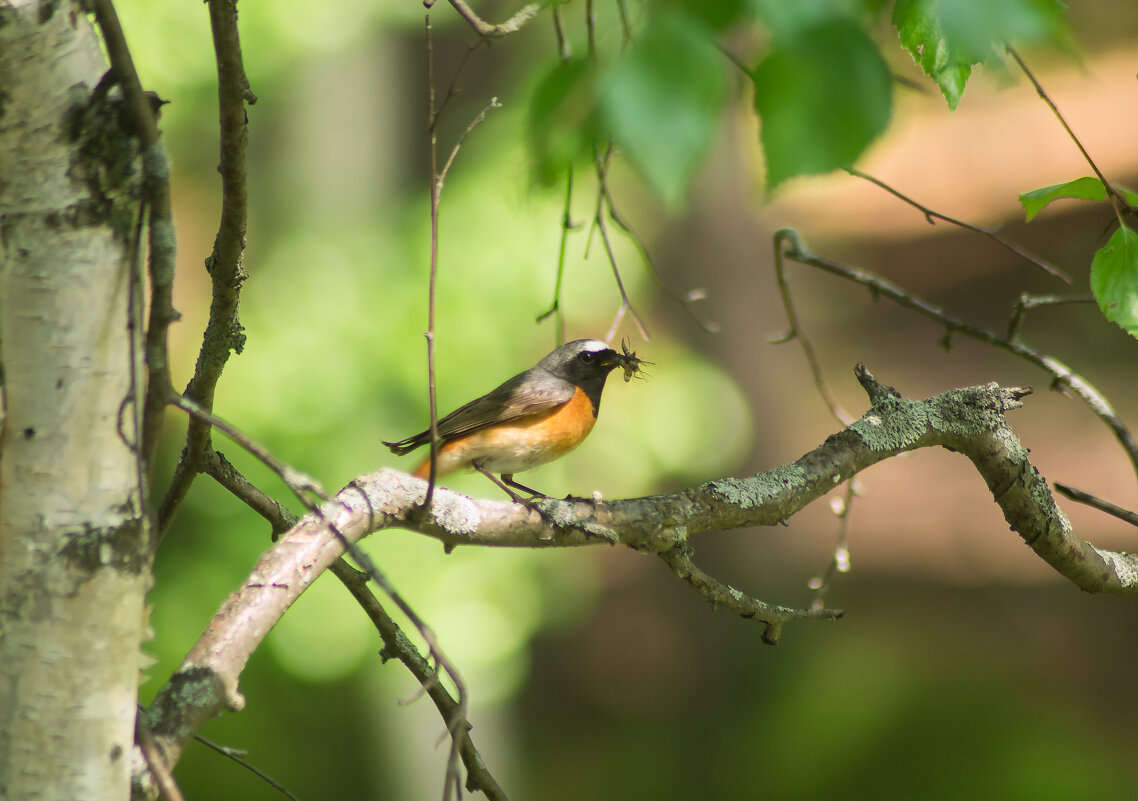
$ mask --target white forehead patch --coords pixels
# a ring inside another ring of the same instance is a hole
[[[580,351],[598,352],[609,349],[606,343],[596,340],[583,340],[580,344]]]

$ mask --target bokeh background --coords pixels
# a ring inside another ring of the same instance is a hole
[[[850,519],[852,571],[837,578],[828,601],[848,611],[840,623],[793,625],[776,649],[761,645],[758,626],[710,608],[653,559],[610,547],[543,553],[461,550],[446,556],[435,542],[398,530],[370,537],[366,547],[433,628],[471,687],[475,744],[514,799],[958,798],[1045,799],[1135,798],[1137,610],[1132,600],[1084,595],[1054,575],[1006,526],[976,473],[960,455],[920,451],[864,473]],[[614,170],[613,192],[670,288],[707,291],[698,311],[722,330],[708,335],[655,284],[631,241],[615,236],[623,279],[653,338],[620,328],[654,365],[648,382],[611,382],[595,434],[574,455],[525,477],[550,493],[639,495],[772,467],[798,457],[835,430],[796,344],[768,344],[787,327],[771,269],[771,233],[791,225],[818,254],[877,271],[971,322],[1002,331],[1019,292],[1081,292],[1110,215],[1101,208],[1069,201],[1024,227],[1016,193],[1088,174],[1078,152],[1021,76],[981,70],[952,116],[936,93],[897,89],[894,125],[859,166],[940,212],[1003,229],[1074,276],[1069,288],[982,237],[938,224],[871,185],[845,175],[798,181],[765,197],[755,119],[738,103],[683,212],[664,211],[623,167]],[[240,19],[246,66],[258,103],[250,108],[248,272],[241,313],[249,344],[226,368],[216,411],[330,489],[386,464],[407,467],[379,444],[425,425],[428,227],[424,10],[417,2],[241,0]],[[502,103],[466,141],[443,192],[437,344],[440,410],[447,411],[532,363],[556,344],[556,326],[534,320],[553,300],[563,191],[532,184],[524,113],[535,76],[557,56],[547,15],[519,34],[474,52],[439,132],[442,153],[492,96]],[[436,798],[442,789],[443,725],[400,666],[380,664],[378,637],[334,578],[322,577],[285,617],[243,675],[247,710],[212,721],[202,734],[235,748],[302,798]],[[858,360],[912,398],[987,381],[1038,388],[1011,420],[1045,475],[1134,508],[1134,472],[1106,429],[1078,402],[1047,390],[1048,377],[1006,355],[956,337],[946,353],[938,327],[833,279],[791,266],[796,303],[835,393],[854,415],[866,406],[851,372]],[[171,153],[179,251],[176,303],[184,318],[172,331],[176,383],[189,379],[209,303],[205,268],[219,216],[215,76],[205,5],[120,0],[119,9],[145,85],[169,100],[161,124]],[[270,540],[267,524],[203,478],[197,482],[157,557],[148,701]],[[1107,176],[1138,187],[1138,7],[1130,0],[1092,0],[1069,9],[1081,53],[1027,52],[1031,64]],[[829,564],[839,524],[825,499],[779,528],[702,535],[697,561],[715,575],[773,603],[809,604],[808,582]],[[1022,332],[1032,345],[1072,365],[1105,392],[1127,422],[1137,421],[1136,343],[1085,305],[1033,312]],[[597,187],[579,175],[562,300],[568,337],[604,335],[620,302],[597,236],[588,233]],[[280,795],[234,764],[195,744],[175,773],[188,798],[276,798]],[[431,11],[439,88],[445,87],[475,37],[447,4]],[[1089,510],[1062,503],[1081,533],[1104,548],[1133,549],[1134,530]],[[220,448],[266,491],[288,497],[271,475],[216,436]],[[165,470],[176,460],[185,421],[171,413]],[[481,498],[498,492],[477,475],[451,484]],[[899,74],[919,78],[899,46],[892,61]],[[486,18],[504,18],[512,6],[481,3]],[[615,6],[597,4],[603,26],[615,21]],[[582,3],[563,9],[578,28]]]

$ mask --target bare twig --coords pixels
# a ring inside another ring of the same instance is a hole
[[[1109,198],[1116,215],[1121,223],[1122,216],[1129,205],[1125,198],[1106,178],[1093,159],[1073,131],[1054,102],[1047,93],[1015,49],[1010,45],[1005,45],[1006,52],[1013,58],[1021,70],[1030,81],[1041,99],[1047,104],[1083,157],[1102,184]]]
[[[430,177],[430,249],[428,303],[428,328],[424,335],[427,343],[429,427],[431,433],[428,490],[423,507],[427,510],[432,502],[437,476],[438,429],[435,348],[436,299],[439,245],[439,214],[442,192],[447,176],[465,140],[474,129],[483,122],[489,110],[501,107],[496,97],[471,121],[455,143],[442,169],[438,168],[438,125],[443,109],[457,93],[458,81],[476,47],[470,47],[455,73],[442,104],[436,107],[434,55],[430,16],[425,16],[425,46],[427,65],[427,125]]]
[[[1062,483],[1057,482],[1053,485],[1057,491],[1074,501],[1085,504],[1111,515],[1128,523],[1133,526],[1138,526],[1138,514],[1086,492]]]
[[[702,289],[693,289],[683,294],[669,286],[660,275],[644,241],[618,210],[608,186],[606,174],[600,184],[600,190],[603,194],[608,207],[610,217],[626,236],[634,243],[658,288],[679,305],[700,328],[708,333],[718,333],[721,329],[717,322],[704,319],[695,309],[695,304],[707,297]]]
[[[113,3],[109,0],[94,0],[94,11],[107,51],[115,81],[122,87],[126,107],[132,127],[140,142],[143,155],[143,203],[149,211],[147,216],[150,251],[148,265],[151,293],[149,319],[145,334],[145,357],[148,374],[147,388],[141,411],[141,435],[137,444],[145,473],[152,469],[165,411],[165,401],[171,381],[168,360],[167,334],[169,325],[180,317],[171,304],[176,241],[170,201],[168,165],[157,127],[156,106],[143,90]],[[144,491],[144,503],[149,504],[149,491]]]
[[[465,719],[465,714],[451,695],[437,680],[437,667],[421,655],[367,587],[365,574],[351,568],[342,560],[338,560],[330,569],[353,595],[372,621],[384,642],[381,657],[398,659],[413,675],[433,702],[445,721],[454,721],[460,718]],[[506,795],[485,765],[467,732],[456,744],[468,774],[467,789],[481,791],[492,801],[505,801]]]
[[[658,554],[679,579],[702,595],[715,606],[728,609],[745,618],[758,620],[764,624],[763,642],[777,644],[785,622],[811,619],[834,620],[842,618],[842,611],[822,608],[796,609],[772,605],[747,595],[711,576],[697,567],[691,559],[691,548],[685,545],[680,545]]]
[[[368,574],[357,570],[341,558],[332,563],[329,569],[352,594],[376,628],[384,643],[383,656],[398,658],[419,682],[424,692],[435,704],[447,725],[448,731],[453,731],[457,714],[465,720],[465,712],[438,680],[438,665],[432,665],[420,653],[367,587]],[[207,472],[233,495],[244,502],[271,524],[275,539],[298,522],[297,517],[250,482],[219,453],[214,451]],[[467,770],[469,788],[482,790],[490,799],[505,800],[506,796],[486,767],[468,734],[452,739]]]
[[[244,758],[245,752],[241,750],[218,744],[200,735],[195,735],[194,739],[202,744],[234,762],[252,773],[274,789],[293,801],[301,801],[297,796]]]
[[[168,801],[185,801],[184,797],[172,775],[170,768],[163,759],[160,749],[156,743],[151,729],[141,714],[136,714],[135,725],[135,739],[143,756],[150,774],[153,778],[159,794]]]
[[[1022,319],[1026,312],[1038,308],[1057,305],[1085,303],[1097,303],[1093,295],[1062,296],[1048,295],[1034,295],[1024,292],[1014,306],[1007,333],[1006,338],[1010,340],[1016,337]]]
[[[840,423],[847,426],[853,418],[845,412],[826,384],[821,365],[811,342],[805,335],[800,324],[787,281],[783,261],[784,254],[782,244],[787,235],[786,229],[775,234],[774,241],[774,261],[777,283],[787,317],[789,327],[786,332],[770,340],[772,344],[782,344],[796,339],[801,346],[811,372],[816,387],[831,415]]]
[[[524,6],[503,23],[497,24],[489,23],[480,18],[463,0],[450,0],[451,4],[479,35],[486,38],[500,38],[516,32],[536,16],[541,9],[541,4],[535,3]],[[429,8],[433,5],[434,0],[424,4]]]
[[[965,322],[950,315],[942,309],[880,277],[860,269],[846,266],[815,255],[807,250],[797,232],[790,229],[783,229],[775,233],[776,269],[780,269],[782,257],[820,269],[866,287],[875,297],[884,296],[901,306],[917,312],[942,325],[946,332],[946,344],[951,335],[957,333],[1009,352],[1035,365],[1053,376],[1053,386],[1069,390],[1075,394],[1110,428],[1130,459],[1133,467],[1138,473],[1138,445],[1129,429],[1117,415],[1109,402],[1095,386],[1054,357],[1037,352],[1017,339],[1007,338]]]
[[[438,187],[436,197],[440,195],[447,176],[463,144],[472,131],[484,121],[489,111],[503,107],[495,96],[470,122],[453,147],[441,171],[437,173],[436,180]]]
[[[561,2],[553,2],[551,12],[554,30],[557,43],[559,56],[562,61],[568,61],[571,57],[571,49],[567,38],[565,35],[561,14]]]
[[[596,31],[596,16],[594,4],[594,0],[586,0],[585,7],[586,28],[587,40],[587,53],[589,57],[595,59],[597,54]]]
[[[448,801],[454,792],[460,797],[462,785],[457,765],[463,750],[469,746],[469,695],[465,682],[457,668],[441,648],[433,630],[401,595],[387,577],[378,568],[367,553],[360,548],[353,539],[346,536],[334,526],[329,527],[351,557],[379,588],[400,610],[412,623],[423,638],[436,665],[443,670],[455,686],[457,701],[445,719],[452,743],[448,755],[443,800]],[[424,692],[428,694],[437,681],[427,681],[422,684]]]
[[[245,239],[247,219],[247,190],[245,162],[248,124],[246,106],[257,102],[244,71],[238,31],[236,0],[209,0],[208,5],[218,73],[219,143],[222,202],[221,215],[212,253],[205,262],[211,279],[211,300],[209,317],[192,377],[183,395],[206,411],[212,410],[216,387],[231,352],[241,353],[246,338],[237,313],[240,289],[247,276],[244,264]],[[210,423],[198,415],[189,421],[186,444],[158,513],[158,535],[164,534],[210,450]]]
[[[1024,259],[1069,284],[1072,280],[1062,270],[1049,262],[1003,236],[998,229],[978,225],[947,216],[928,207],[909,197],[883,181],[854,168],[846,168],[849,174],[874,184],[906,203],[919,210],[931,225],[938,219],[948,223],[983,235]]]
[[[599,234],[621,298],[621,305],[606,337],[606,341],[612,341],[625,314],[629,314],[637,327],[641,337],[647,340],[650,336],[645,325],[635,310],[623,283],[616,257],[611,244],[605,219],[606,195],[604,189],[607,171],[613,151],[612,141],[603,155],[597,149],[594,154],[594,161],[598,184],[598,190],[593,219],[593,227]]]
[[[565,334],[564,315],[560,305],[562,284],[563,280],[568,239],[570,232],[580,228],[580,223],[573,223],[571,216],[571,209],[573,185],[573,169],[571,165],[567,171],[565,201],[561,224],[561,231],[557,269],[552,303],[549,309],[537,316],[536,322],[541,322],[555,314],[556,328],[555,326],[556,345],[561,345],[565,340]]]
[[[833,499],[833,508],[838,521],[838,532],[837,541],[830,561],[822,576],[812,579],[809,583],[810,588],[815,590],[815,596],[810,607],[817,610],[823,608],[834,578],[839,573],[846,573],[850,569],[849,546],[849,528],[850,514],[854,499],[858,494],[857,479],[851,479],[846,485],[845,493],[842,497]]]
[[[433,498],[437,477],[437,457],[439,445],[434,343],[439,227],[439,208],[441,192],[441,184],[438,177],[437,154],[437,122],[433,42],[432,38],[430,16],[426,14],[425,25],[428,106],[427,111],[427,125],[430,179],[429,196],[430,244],[428,302],[428,329],[425,333],[427,352],[429,427],[430,432],[428,485],[424,503],[424,512],[429,511]],[[447,96],[448,101],[457,84],[456,75]]]
[[[318,507],[309,495],[313,495],[322,500],[327,499],[327,495],[316,480],[276,458],[265,448],[251,439],[231,424],[184,396],[175,395],[171,398],[170,403],[188,413],[193,418],[198,418],[225,433],[274,472],[309,510],[314,510]]]
[[[622,50],[626,48],[631,44],[633,37],[632,27],[625,0],[616,0],[616,3],[621,26],[621,44]]]

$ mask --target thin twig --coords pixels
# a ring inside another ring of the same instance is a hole
[[[698,326],[707,333],[718,333],[721,329],[718,323],[705,319],[696,312],[695,303],[706,299],[706,293],[701,289],[691,289],[685,295],[674,289],[665,282],[658,271],[645,242],[618,210],[607,184],[607,175],[600,185],[608,206],[610,218],[633,243],[637,248],[651,276],[659,289],[679,305]]]
[[[396,658],[412,673],[448,724],[460,714],[458,704],[444,686],[437,681],[437,667],[424,657],[385,610],[366,585],[367,575],[353,569],[341,559],[330,568],[352,594],[373,623],[385,643],[381,656],[385,659]],[[457,746],[468,774],[467,787],[471,790],[480,790],[492,801],[505,801],[507,796],[487,768],[470,736],[467,732]]]
[[[453,99],[459,94],[458,82],[473,54],[487,41],[483,39],[467,46],[466,51],[456,68],[446,94],[443,98],[431,112],[428,122],[429,131],[435,131],[440,117]],[[433,63],[431,63],[428,74],[433,77]],[[429,89],[433,94],[434,90],[433,84]],[[433,62],[433,53],[431,58]]]
[[[571,50],[569,42],[565,34],[561,14],[561,3],[555,1],[552,5],[552,18],[555,35],[557,41],[559,57],[563,62],[568,61],[571,57]]]
[[[603,155],[598,152],[594,152],[594,160],[598,183],[598,191],[593,220],[593,228],[598,231],[622,301],[612,325],[606,337],[606,341],[612,341],[622,319],[626,312],[630,315],[643,339],[651,339],[647,328],[632,305],[631,300],[624,286],[615,254],[608,233],[605,217],[605,205],[606,194],[604,190],[607,168],[613,152],[612,141]]]
[[[135,717],[135,739],[146,763],[148,771],[153,778],[159,794],[168,801],[185,801],[184,797],[172,775],[171,771],[162,756],[161,751],[154,739],[153,733],[140,711]]]
[[[1071,500],[1091,506],[1126,522],[1133,526],[1138,526],[1138,514],[1103,499],[1062,483],[1056,482],[1054,486],[1056,490]]]
[[[713,605],[731,610],[745,618],[756,620],[764,624],[763,640],[768,644],[776,644],[781,634],[783,624],[788,621],[810,619],[835,620],[843,616],[843,611],[832,609],[795,609],[770,604],[747,595],[709,575],[696,566],[691,558],[691,547],[681,544],[658,554],[679,579],[709,600]]]
[[[193,418],[198,418],[226,434],[275,473],[308,509],[314,511],[319,510],[317,505],[309,496],[310,492],[322,501],[327,499],[327,495],[316,480],[276,458],[265,448],[254,441],[234,426],[184,396],[175,395],[170,399],[170,403],[186,412]]]
[[[1071,280],[1066,273],[1046,260],[1004,237],[998,229],[978,225],[947,216],[928,207],[909,197],[883,181],[851,167],[845,169],[849,174],[874,184],[906,203],[919,210],[930,224],[934,224],[937,219],[967,230],[982,234],[1027,261],[1041,268],[1050,274],[1070,284]]]
[[[917,312],[941,324],[946,330],[945,344],[947,345],[952,334],[957,333],[1009,352],[1035,365],[1052,376],[1054,387],[1067,389],[1075,393],[1111,430],[1129,458],[1134,469],[1138,473],[1138,444],[1128,428],[1119,418],[1108,400],[1088,381],[1055,358],[1038,352],[1016,339],[1007,338],[957,319],[938,307],[884,279],[869,272],[837,263],[808,252],[799,236],[793,229],[783,229],[775,233],[776,269],[781,271],[781,260],[783,256],[796,262],[818,268],[866,287],[876,296],[885,296],[901,306]]]
[[[428,329],[425,335],[427,347],[428,394],[430,439],[428,485],[423,506],[424,512],[428,512],[431,506],[437,479],[437,457],[439,444],[434,344],[439,227],[439,209],[441,186],[438,179],[437,158],[437,128],[438,118],[436,110],[434,58],[430,16],[426,15],[425,19],[428,107],[427,125],[430,175],[429,202],[430,238],[428,305]],[[457,75],[448,94],[448,100],[456,87]]]
[[[536,16],[541,9],[541,4],[535,3],[524,6],[503,23],[497,24],[489,23],[480,18],[463,0],[450,0],[451,4],[479,35],[486,38],[500,38],[516,32]],[[426,4],[428,9],[433,4],[433,0],[430,4]]]
[[[489,103],[470,122],[453,147],[442,169],[438,174],[436,180],[438,185],[437,196],[440,195],[447,176],[459,151],[470,133],[484,121],[488,111],[503,108],[497,97],[493,97]]]
[[[210,23],[218,74],[219,144],[219,170],[222,182],[222,208],[213,250],[205,262],[211,281],[211,299],[209,317],[196,362],[194,373],[183,394],[206,411],[212,410],[217,383],[231,353],[241,353],[246,337],[237,315],[240,290],[247,277],[244,262],[247,209],[246,159],[248,122],[246,106],[256,102],[244,69],[238,30],[235,0],[208,0]],[[184,449],[159,510],[157,527],[159,538],[165,533],[210,449],[210,426],[207,419],[193,417],[189,422]]]
[[[468,715],[469,695],[465,682],[457,668],[441,648],[433,630],[401,595],[387,577],[380,571],[367,553],[355,542],[346,537],[333,525],[331,529],[353,560],[412,623],[423,638],[436,665],[444,671],[455,686],[457,702],[446,722],[451,739],[451,747],[448,755],[443,800],[448,801],[452,796],[452,789],[461,797],[461,780],[457,766],[458,760],[468,739],[470,726]],[[430,693],[430,682],[423,685],[425,692]]]
[[[194,739],[213,750],[238,764],[255,775],[271,787],[284,795],[292,801],[301,801],[298,797],[278,782],[273,779],[264,772],[243,758],[245,752],[215,743],[200,735],[195,734]]]
[[[449,728],[459,705],[438,680],[438,669],[422,656],[395,621],[389,616],[367,586],[368,574],[358,571],[341,558],[331,564],[329,569],[352,594],[372,622],[384,643],[382,655],[385,659],[393,656],[405,665],[434,703]],[[219,453],[214,451],[207,471],[219,484],[269,522],[274,533],[274,540],[297,523],[298,518],[282,505],[255,486]],[[472,789],[480,789],[493,801],[504,801],[506,796],[486,766],[468,733],[459,745],[460,755],[468,773],[468,786]]]
[[[552,303],[549,309],[537,316],[536,322],[540,323],[550,316],[555,315],[555,327],[556,345],[559,346],[565,342],[565,332],[564,315],[560,306],[561,294],[569,233],[580,228],[580,223],[573,223],[571,216],[571,208],[574,172],[571,165],[567,171],[565,200],[561,223],[561,231],[557,269]]]
[[[442,191],[449,172],[459,152],[470,133],[483,122],[488,112],[501,106],[496,97],[471,121],[455,143],[442,169],[438,168],[438,125],[443,109],[457,93],[458,81],[477,46],[470,47],[455,72],[443,102],[436,108],[434,53],[430,15],[425,16],[425,46],[427,65],[427,125],[430,177],[430,248],[428,302],[428,327],[424,336],[427,342],[428,396],[431,438],[428,488],[423,507],[424,511],[429,509],[433,499],[437,478],[438,429],[435,348],[436,306],[439,246],[439,215]]]
[[[468,698],[465,684],[457,669],[441,650],[434,632],[401,596],[390,581],[378,569],[367,554],[338,530],[329,520],[325,522],[355,561],[365,570],[380,589],[388,596],[416,627],[425,641],[437,664],[445,671],[455,685],[459,699],[455,717],[447,721],[448,729],[452,734],[452,749],[447,768],[448,783],[443,800],[450,798],[451,781],[457,774],[455,763],[461,748],[461,740],[466,737]],[[175,396],[170,403],[193,415],[204,417],[211,426],[227,434],[279,476],[299,500],[312,512],[324,518],[320,508],[308,495],[313,494],[322,502],[327,502],[329,497],[315,480],[278,459],[242,432],[215,415],[206,411],[185,397]]]
[[[175,239],[170,200],[168,167],[157,127],[156,106],[143,90],[113,2],[109,0],[94,0],[94,11],[107,51],[114,80],[121,86],[131,126],[140,143],[143,154],[143,204],[148,210],[150,257],[148,265],[151,286],[150,313],[145,335],[145,358],[148,374],[147,388],[141,411],[141,435],[136,442],[145,474],[149,475],[152,468],[163,421],[170,378],[167,335],[169,326],[179,317],[172,304]],[[149,507],[149,493],[144,486],[143,501]]]
[[[1048,295],[1033,295],[1025,292],[1021,294],[1013,309],[1006,337],[1011,340],[1017,335],[1019,326],[1026,312],[1038,308],[1056,305],[1086,303],[1097,303],[1093,295],[1062,296]]]
[[[586,0],[585,7],[587,42],[587,54],[590,59],[595,59],[597,54],[596,25],[596,15],[594,5],[594,0]]]
[[[850,515],[854,499],[858,494],[855,478],[847,481],[844,496],[834,499],[835,514],[838,519],[838,536],[831,559],[823,575],[810,581],[809,586],[816,591],[811,605],[812,609],[825,609],[825,601],[835,576],[840,573],[846,573],[850,570],[849,549],[849,529]]]
[[[1047,93],[1015,49],[1010,45],[1005,45],[1006,51],[1014,59],[1021,70],[1030,81],[1041,99],[1047,104],[1083,157],[1103,185],[1121,225],[1124,210],[1129,209],[1129,204],[1121,193],[1109,182],[1071,128],[1056,105]]]
[[[616,3],[621,26],[621,47],[622,51],[630,45],[633,39],[632,27],[625,0],[616,0]]]
[[[784,267],[782,241],[780,237],[784,232],[779,230],[774,237],[774,261],[777,284],[788,321],[789,329],[783,334],[769,341],[773,344],[782,344],[796,339],[801,346],[815,384],[826,406],[835,420],[844,425],[849,425],[853,419],[841,406],[831,392],[825,380],[818,357],[811,342],[802,330],[788,285]]]

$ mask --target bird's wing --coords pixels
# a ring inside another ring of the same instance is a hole
[[[572,399],[576,390],[573,384],[544,372],[538,377],[531,370],[514,377],[487,394],[468,403],[438,421],[438,432],[441,439],[449,439],[473,432],[497,423],[508,422],[529,415],[554,408]]]

